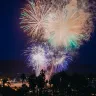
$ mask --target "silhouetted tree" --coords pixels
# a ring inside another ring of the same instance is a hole
[[[25,73],[21,74],[22,85],[25,79],[26,79],[26,75],[24,74]]]
[[[35,93],[36,81],[36,76],[34,75],[30,75],[28,79],[29,84],[29,88],[33,90],[33,93]]]
[[[44,88],[45,82],[45,73],[43,69],[42,69],[39,76],[37,78],[37,83],[39,90],[39,95],[42,95],[42,89]]]
[[[5,82],[6,84],[8,80],[7,78],[4,78],[3,81],[3,87],[5,86]]]
[[[18,96],[27,96],[28,90],[29,92],[29,89],[26,84],[22,84],[22,86],[19,90],[18,88],[17,95]]]

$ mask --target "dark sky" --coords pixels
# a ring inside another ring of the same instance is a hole
[[[26,0],[0,0],[0,69],[1,71],[6,73],[9,72],[9,73],[13,72],[27,72],[28,67],[27,69],[25,62],[24,64],[24,59],[22,55],[23,51],[26,47],[27,38],[26,34],[24,34],[20,28],[19,22],[21,21],[19,20],[20,14],[20,8],[22,8],[25,1]],[[69,71],[72,72],[86,73],[87,72],[92,73],[90,72],[96,73],[96,41],[96,29],[94,33],[93,33],[90,41],[86,43],[80,48],[79,53],[76,57],[77,57],[69,67]],[[22,68],[22,71],[21,70]]]

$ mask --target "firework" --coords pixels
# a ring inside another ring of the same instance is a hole
[[[65,54],[64,53],[65,52],[60,51],[60,53],[63,53],[63,54],[54,54],[56,55],[52,57],[51,62],[46,71],[46,79],[49,80],[53,74],[59,72],[64,71],[68,69],[68,64],[72,61],[72,57],[68,54],[69,55]]]
[[[49,42],[50,42],[52,46],[56,46],[56,47],[60,46],[64,46],[66,49],[71,48],[77,48],[82,44],[82,40],[86,40],[85,41],[89,39],[91,31],[91,27],[92,23],[90,19],[90,15],[91,16],[89,12],[85,12],[83,9],[79,9],[77,6],[77,4],[76,0],[72,0],[71,2],[64,7],[61,7],[59,6],[56,11],[55,9],[52,13],[51,11],[46,18],[47,23],[43,26],[45,26],[45,38],[47,38]]]
[[[77,48],[82,44],[82,40],[88,40],[90,36],[91,28],[92,23],[90,19],[91,15],[89,12],[85,12],[83,8],[78,8],[78,4],[77,0],[61,0],[62,2],[61,4],[61,2],[57,0],[57,1],[52,0],[48,2],[49,1],[37,0],[37,1],[35,0],[35,2],[30,2],[22,9],[21,18],[21,28],[23,28],[26,33],[27,31],[28,35],[32,36],[32,39],[37,39],[38,37],[39,41],[41,39],[40,36],[44,39],[48,40],[51,44],[51,45],[56,47],[61,46],[65,47],[67,49],[73,48]],[[68,2],[70,3],[67,3]]]
[[[26,7],[22,8],[21,17],[20,16],[21,21],[20,24],[23,29],[31,38],[32,43],[30,47],[29,46],[25,52],[27,55],[27,57],[29,66],[32,66],[37,76],[40,74],[40,70],[43,69],[47,72],[45,73],[50,75],[49,76],[48,78],[55,72],[59,72],[63,70],[66,70],[70,61],[72,60],[72,57],[77,48],[79,48],[83,43],[83,41],[85,41],[89,40],[90,37],[90,33],[92,32],[92,12],[90,12],[90,8],[86,7],[86,4],[88,4],[88,0],[85,0],[83,4],[83,0],[77,1],[79,0],[31,0],[24,6]]]
[[[28,60],[28,66],[32,66],[33,67],[33,71],[34,69],[37,76],[40,74],[40,70],[44,69],[45,71],[49,63],[47,62],[49,62],[47,58],[47,56],[50,54],[46,54],[45,48],[47,51],[48,49],[44,47],[46,45],[44,44],[37,44],[35,43],[33,44],[29,47],[27,49],[24,54],[27,55],[27,60],[28,58],[27,62]]]
[[[40,73],[40,72],[42,69],[46,71],[47,77],[49,73],[49,77],[50,75],[51,77],[52,73],[57,72],[59,72],[65,69],[67,69],[67,66],[69,61],[66,59],[69,58],[71,60],[69,56],[67,54],[62,48],[57,49],[51,46],[47,43],[46,42],[40,43],[35,43],[37,42],[33,43],[32,42],[31,46],[26,49],[24,53],[27,57],[28,66],[32,66],[32,70],[34,70],[36,74],[37,77]]]
[[[45,20],[44,20],[49,12],[50,12],[51,8],[51,6],[47,1],[45,2],[41,0],[35,0],[33,1],[29,1],[28,4],[25,5],[25,8],[22,8],[21,17],[20,16],[21,22],[20,23],[21,27],[24,31],[25,32],[30,36],[33,38],[31,39],[35,39],[38,34],[39,36],[38,37],[40,41],[40,36],[43,35],[44,29],[43,27],[44,25]]]

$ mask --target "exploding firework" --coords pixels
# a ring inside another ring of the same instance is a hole
[[[35,43],[33,44],[29,47],[27,49],[24,54],[27,55],[27,60],[28,58],[27,62],[28,60],[28,66],[32,66],[33,67],[33,71],[34,69],[37,76],[40,74],[40,70],[43,70],[41,69],[46,70],[47,67],[49,63],[47,62],[49,62],[47,58],[48,58],[49,54],[47,53],[46,53],[45,49],[47,50],[48,50],[46,46],[46,48],[45,47],[46,44],[42,43],[44,44],[37,44]],[[50,54],[52,53],[50,52],[49,52]]]
[[[77,48],[82,44],[82,40],[89,40],[90,35],[91,31],[91,27],[92,23],[90,19],[91,16],[89,12],[85,12],[83,9],[79,9],[77,6],[76,0],[71,0],[71,2],[67,5],[65,7],[61,7],[59,6],[56,11],[55,9],[52,13],[51,11],[46,18],[47,23],[43,26],[45,26],[45,38],[47,38],[51,44],[52,45],[57,47],[59,46],[63,46],[68,49],[73,48]]]
[[[57,49],[53,47],[52,48],[49,44],[42,42],[44,43],[38,43],[34,42],[36,43],[31,44],[31,46],[27,48],[27,50],[23,53],[27,56],[28,66],[32,66],[32,70],[34,70],[36,74],[37,77],[40,73],[40,72],[42,69],[45,70],[45,71],[48,77],[49,75],[49,77],[53,74],[51,73],[58,72],[59,72],[65,69],[67,69],[67,64],[68,66],[69,61],[71,61],[71,56],[67,55],[67,53],[65,53],[63,49]]]
[[[21,18],[21,28],[23,28],[25,32],[27,32],[32,38],[37,39],[38,37],[39,41],[41,39],[47,39],[51,44],[52,45],[58,47],[58,46],[62,46],[68,49],[73,48],[77,48],[81,45],[83,40],[88,40],[90,36],[91,28],[92,23],[90,18],[91,16],[90,12],[85,12],[83,7],[79,8],[78,9],[78,4],[77,0],[61,0],[62,2],[61,4],[60,1],[56,0],[58,1],[51,0],[50,2],[41,0],[35,0],[35,2],[31,1],[33,2],[28,1],[30,2],[22,9]],[[67,5],[67,1],[71,1],[68,3]],[[57,3],[57,7],[56,5]]]
[[[51,8],[51,4],[48,3],[48,1],[45,2],[41,0],[36,0],[32,1],[29,1],[28,4],[25,5],[25,8],[22,8],[21,17],[20,16],[21,22],[20,21],[21,27],[24,31],[25,32],[30,36],[31,36],[32,39],[38,39],[39,37],[39,40],[43,38],[40,37],[42,37],[44,30],[43,25],[44,27],[44,23],[47,21],[44,20],[49,12],[50,12]]]
[[[88,6],[88,0],[85,0],[83,4],[83,0],[77,1],[79,0],[31,0],[33,1],[28,1],[28,4],[25,5],[25,8],[22,8],[22,9],[20,20],[21,19],[20,25],[21,23],[21,28],[23,28],[24,32],[26,32],[30,37],[31,35],[31,41],[34,42],[30,47],[28,47],[26,52],[24,53],[29,55],[27,57],[29,64],[29,66],[32,66],[35,71],[37,76],[40,74],[40,70],[42,69],[46,70],[46,74],[49,74],[49,78],[50,77],[52,73],[61,71],[67,69],[67,66],[72,59],[75,49],[79,48],[79,46],[83,44],[83,41],[85,41],[89,40],[90,36],[90,34],[92,31],[92,12],[90,12],[90,8],[86,7],[86,3]]]

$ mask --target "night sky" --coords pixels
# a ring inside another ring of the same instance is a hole
[[[24,49],[26,48],[28,39],[26,35],[27,34],[24,34],[20,28],[20,24],[19,26],[20,20],[19,21],[20,13],[20,8],[22,8],[24,6],[25,0],[0,0],[0,72],[5,73],[11,73],[24,72],[28,72],[29,69],[26,64],[24,56],[22,54]],[[96,29],[93,34],[92,32],[91,40],[89,42],[85,42],[85,44],[79,49],[79,53],[78,54],[75,58],[73,62],[69,66],[68,72],[72,73],[76,72],[81,73],[96,73]]]

